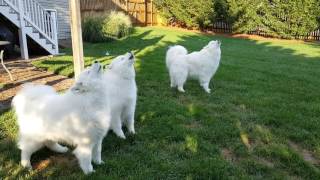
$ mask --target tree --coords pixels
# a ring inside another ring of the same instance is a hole
[[[263,31],[270,35],[288,38],[296,36],[306,36],[310,32],[314,30],[319,27],[319,21],[320,13],[319,6],[320,4],[318,0],[227,0],[228,6],[228,12],[229,16],[233,21],[233,26],[236,32],[247,33],[251,31]]]
[[[162,16],[166,18],[169,24],[170,23],[176,23],[183,27],[192,28],[204,28],[211,24],[212,24],[212,20],[214,19],[215,14],[213,10],[213,2],[215,1],[209,0],[199,0],[195,1],[187,0],[154,0],[155,4],[160,11]]]
[[[212,26],[218,19],[232,24],[234,32],[247,33],[254,31],[261,31],[271,36],[289,38],[297,36],[305,36],[320,26],[320,0],[199,0],[195,1],[187,0],[155,0],[155,4],[165,18],[172,24],[177,24],[183,27],[192,28],[206,28]]]

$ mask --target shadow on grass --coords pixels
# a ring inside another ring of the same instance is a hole
[[[115,55],[123,54],[130,51],[134,51],[135,53],[139,53],[140,51],[148,46],[158,43],[165,35],[160,36],[156,36],[148,39],[145,38],[153,31],[151,30],[139,34],[135,35],[120,40],[115,42],[103,43],[94,43],[96,44],[88,43],[84,43],[85,66],[89,66],[94,60],[98,60],[102,63],[105,64],[111,60]],[[62,56],[49,59],[41,61],[34,62],[33,64],[40,68],[44,68],[55,73],[64,75],[69,77],[73,77],[74,75],[72,67],[73,67],[72,57],[72,53],[69,49],[65,50],[66,56]],[[106,52],[111,53],[111,56],[105,56]],[[140,42],[143,41],[143,43]],[[115,45],[112,44],[115,43]]]
[[[253,40],[229,38],[218,36],[207,36],[185,35],[180,37],[180,41],[173,42],[166,39],[159,45],[151,47],[152,51],[137,55],[141,60],[137,70],[137,82],[139,89],[137,115],[140,122],[140,131],[145,132],[145,137],[149,134],[157,134],[152,139],[159,141],[159,148],[165,149],[167,155],[171,153],[170,145],[185,143],[189,148],[190,137],[198,137],[191,142],[198,145],[192,151],[197,154],[205,152],[208,147],[202,147],[207,143],[213,149],[226,146],[236,150],[237,155],[249,158],[250,162],[243,161],[235,167],[231,164],[226,165],[226,168],[236,168],[234,172],[228,172],[222,168],[208,174],[212,177],[238,176],[242,172],[244,176],[262,177],[290,177],[319,178],[320,174],[317,167],[307,162],[298,154],[288,147],[288,140],[294,140],[310,149],[317,149],[320,126],[313,126],[315,122],[313,117],[319,117],[320,109],[311,108],[320,102],[320,98],[316,98],[320,87],[319,82],[320,55],[316,45],[312,45],[313,50],[307,54],[303,54],[298,45],[284,45],[280,42],[262,42]],[[218,39],[222,41],[222,60],[221,65],[210,86],[215,91],[210,95],[205,94],[196,81],[188,81],[185,88],[187,92],[183,95],[169,88],[169,77],[165,65],[165,53],[169,45],[178,44],[186,46],[189,51],[199,50],[212,39]],[[274,139],[267,145],[259,144],[257,148],[249,149],[250,144],[258,135],[251,136],[252,127],[262,126],[269,128]],[[262,148],[265,152],[265,158],[273,159],[281,171],[269,173],[277,167],[271,168],[254,160]],[[183,163],[189,164],[206,162],[209,154],[204,153],[195,159],[182,156],[179,160]],[[210,169],[214,169],[218,158],[217,153],[210,163]],[[199,168],[191,177],[206,177]],[[243,129],[239,129],[238,122],[246,124]],[[182,170],[172,166],[174,172]],[[197,110],[190,110],[190,105],[194,106]],[[307,133],[297,133],[297,128],[302,131]],[[185,169],[192,169],[192,165],[188,165]],[[244,108],[243,112],[239,112],[239,108]],[[268,154],[277,154],[271,158]],[[284,154],[277,151],[284,150]],[[185,154],[179,150],[178,154]],[[173,157],[171,161],[177,161]]]
[[[138,98],[136,113],[136,135],[130,136],[124,141],[109,133],[103,144],[103,152],[102,156],[107,164],[95,167],[96,173],[90,177],[95,178],[109,177],[114,178],[135,178],[152,177],[156,179],[175,178],[197,178],[201,179],[214,178],[220,179],[227,178],[273,178],[278,177],[289,178],[294,177],[312,179],[319,179],[319,168],[306,162],[286,144],[290,140],[294,141],[309,149],[314,150],[319,147],[320,128],[315,118],[320,116],[318,91],[320,87],[319,72],[320,65],[319,56],[314,49],[306,55],[301,54],[300,46],[283,44],[279,42],[266,42],[244,39],[230,38],[219,36],[207,36],[166,30],[162,32],[158,29],[143,31],[123,40],[110,44],[106,43],[85,45],[86,62],[90,63],[92,59],[99,58],[104,64],[111,59],[103,56],[107,49],[114,57],[134,49],[137,59],[136,68],[137,72]],[[199,50],[212,39],[218,39],[222,41],[222,58],[220,67],[211,84],[214,93],[208,95],[202,90],[196,81],[187,81],[185,95],[169,88],[169,78],[165,65],[165,53],[169,45],[178,44],[186,46],[189,51]],[[54,169],[62,164],[46,168],[51,173],[39,172],[35,173],[37,177],[84,177],[79,169]],[[60,68],[57,73],[69,68],[71,73],[72,62],[57,58],[53,60],[42,61],[41,64],[52,63]],[[228,160],[220,153],[223,148],[229,149],[236,156],[234,163]],[[9,153],[4,156],[6,162],[14,158],[14,167],[7,170],[15,171],[19,159],[17,154],[13,155]],[[45,150],[34,154],[34,157],[47,157],[51,154]],[[272,162],[272,166],[256,160],[262,158]],[[15,177],[23,177],[25,172],[19,171]],[[44,160],[34,158],[33,163],[38,164]],[[4,151],[8,153],[13,146]],[[300,45],[305,48],[310,45]],[[59,65],[60,61],[66,61]]]

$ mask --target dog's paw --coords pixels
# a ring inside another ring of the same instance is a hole
[[[85,175],[88,175],[95,172],[95,170],[90,170],[92,171],[83,171]]]
[[[101,160],[94,160],[93,162],[98,165],[101,165],[105,163],[104,161],[100,159]]]
[[[86,174],[87,175],[95,172],[95,170],[94,170],[92,165],[91,165],[87,167],[82,169],[85,175]]]
[[[125,137],[124,133],[121,133],[116,135],[122,139],[126,139],[126,135]]]
[[[133,128],[129,128],[128,131],[130,134],[135,134],[135,129]]]
[[[63,148],[62,146],[59,150],[59,153],[64,153],[68,152],[69,148],[63,146]]]
[[[96,164],[100,165],[105,164],[105,163],[102,159],[101,161]]]
[[[179,86],[178,91],[184,93],[186,91],[182,88],[180,87]]]
[[[27,169],[32,170],[32,167],[30,161],[24,160],[23,161],[22,159],[21,164],[24,168],[29,168]]]

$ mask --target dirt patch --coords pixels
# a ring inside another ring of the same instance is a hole
[[[234,162],[238,161],[238,159],[234,153],[230,150],[226,148],[222,148],[221,151],[221,155],[222,153],[223,158],[230,162]]]
[[[1,65],[0,72],[0,112],[10,108],[12,98],[20,89],[22,84],[29,82],[40,84],[44,84],[52,86],[58,91],[64,90],[70,87],[73,83],[73,79],[63,76],[54,74],[34,67],[31,63],[32,60],[21,60],[16,60],[5,61],[5,64],[12,74],[14,81],[10,81],[8,74],[5,71]]]
[[[171,29],[176,29],[182,31],[188,32],[192,32],[207,35],[217,35],[227,37],[237,38],[244,39],[261,40],[273,40],[277,41],[279,40],[294,44],[298,42],[310,42],[319,43],[315,40],[308,40],[290,39],[285,39],[270,37],[265,37],[257,35],[247,34],[239,34],[223,33],[219,33],[207,30],[208,31],[204,31],[188,29],[173,26],[167,27]]]
[[[305,161],[310,163],[314,165],[319,165],[320,163],[320,161],[317,159],[315,157],[312,152],[301,147],[297,144],[291,141],[288,142],[289,146],[301,155]]]
[[[75,167],[77,163],[77,159],[72,155],[68,153],[69,154],[61,154],[53,156],[50,156],[49,158],[41,160],[33,165],[33,169],[40,171],[42,171],[49,167],[49,166],[66,167]]]
[[[274,163],[267,159],[259,157],[255,157],[255,160],[261,164],[262,164],[270,168],[274,168]]]
[[[196,120],[195,119],[192,123],[184,125],[184,127],[188,128],[189,129],[196,129],[201,128],[202,125]]]

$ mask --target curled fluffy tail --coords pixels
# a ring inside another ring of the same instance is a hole
[[[178,59],[178,55],[179,56],[187,55],[188,53],[187,49],[184,47],[180,45],[176,45],[171,47],[167,50],[166,57],[166,62],[167,68],[169,68],[172,62],[176,59]]]
[[[25,112],[28,108],[32,108],[33,106],[37,106],[40,99],[47,95],[54,94],[57,92],[50,86],[42,85],[38,85],[30,83],[26,83],[28,84],[23,85],[22,89],[19,91],[13,99],[12,101],[12,105],[18,115]]]

